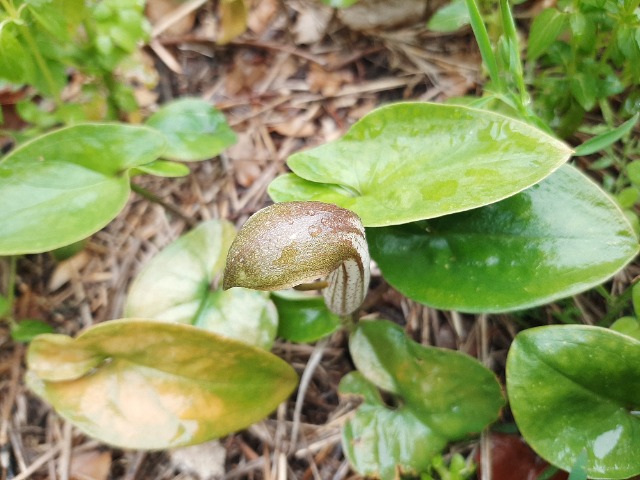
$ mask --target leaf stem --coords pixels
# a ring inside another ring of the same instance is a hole
[[[166,202],[161,198],[153,193],[142,187],[132,182],[131,183],[131,189],[136,193],[142,197],[152,202],[160,205],[168,211],[175,215],[179,218],[183,220],[190,227],[194,227],[197,223],[195,220],[187,216],[180,210],[173,205]]]
[[[478,44],[483,61],[488,71],[490,79],[496,86],[500,92],[504,93],[506,90],[503,79],[500,77],[498,65],[491,43],[488,33],[477,4],[475,0],[465,0],[469,13],[471,26],[475,37]]]
[[[512,73],[515,78],[516,83],[520,97],[520,106],[526,113],[526,108],[530,100],[525,85],[518,38],[514,20],[507,0],[500,0],[500,5],[502,21],[504,33],[510,45],[509,46],[514,55],[514,65],[509,65],[513,69]]]

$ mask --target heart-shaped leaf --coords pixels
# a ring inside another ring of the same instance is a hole
[[[294,173],[276,178],[269,188],[269,193],[276,202],[296,200],[317,200],[335,204],[357,212],[365,226],[387,226],[436,217],[480,207],[508,197],[540,181],[569,159],[571,151],[567,146],[528,124],[494,113],[461,106],[423,103],[400,103],[379,108],[358,121],[342,139],[289,157],[288,164]]]
[[[309,282],[319,277],[327,277],[323,295],[329,309],[339,315],[347,315],[355,311],[361,304],[367,292],[370,278],[370,259],[363,226],[358,217],[352,212],[334,205],[317,202],[287,202],[269,206],[259,211],[246,221],[230,248],[224,275],[224,289],[236,286],[269,291],[285,289]]]
[[[0,161],[0,196],[2,204],[2,217],[0,221],[0,255],[9,255],[42,252],[70,244],[87,237],[102,228],[118,214],[127,201],[130,191],[128,170],[153,161],[163,152],[165,141],[161,134],[146,127],[115,124],[87,124],[64,128],[40,137],[19,147]]]
[[[515,310],[542,304],[586,290],[610,278],[637,254],[638,246],[635,234],[619,207],[598,187],[572,166],[565,166],[544,181],[513,197],[483,208],[414,224],[366,230],[373,258],[377,261],[386,280],[405,295],[418,301],[438,308],[474,312]]]
[[[410,340],[399,326],[387,321],[362,321],[350,339],[350,351],[354,362],[363,378],[353,377],[341,388],[342,392],[361,395],[365,402],[358,410],[355,417],[345,425],[343,441],[348,458],[361,474],[377,476],[384,479],[395,479],[397,470],[416,473],[424,468],[426,462],[449,442],[480,431],[497,418],[504,401],[501,388],[494,374],[473,358],[459,352],[420,345]],[[393,395],[399,405],[395,408],[385,407],[376,388],[385,390]]]
[[[228,250],[236,234],[235,228],[230,222],[222,220],[211,220],[200,225],[171,244],[154,257],[132,283],[125,308],[125,315],[129,317],[146,318],[169,322],[191,324],[225,336],[268,349],[272,346],[277,330],[277,311],[266,293],[243,289],[236,289],[225,292],[212,288],[223,270]]]
[[[587,454],[586,470],[590,478],[628,478],[640,473],[640,405],[640,342],[630,337],[604,328],[572,325],[533,328],[520,333],[512,344],[507,361],[507,388],[512,411],[522,435],[537,453],[551,463],[565,470],[570,470],[585,449]]]
[[[278,313],[278,336],[290,341],[302,343],[307,343],[315,341],[336,331],[341,325],[340,317],[332,313],[327,308],[322,296],[312,296],[293,290],[272,293],[272,299],[276,306]]]
[[[183,98],[164,105],[160,110],[147,119],[146,125],[162,132],[167,139],[167,150],[163,153],[163,158],[181,161],[199,161],[209,159],[216,156],[226,148],[236,142],[236,135],[229,127],[223,114],[203,100],[195,98]]]
[[[392,408],[385,403],[375,385],[366,380],[360,372],[351,372],[340,381],[339,391],[340,395],[350,395],[362,397],[364,401],[343,427],[342,434],[344,451],[352,467],[360,474],[384,480],[398,480],[398,472],[417,474],[427,470],[433,457],[445,448],[447,440],[433,431],[426,425],[407,407]]]
[[[52,404],[58,413],[84,432],[104,442],[124,448],[141,449],[163,449],[203,442],[245,427],[265,417],[292,392],[296,384],[296,373],[285,361],[263,350],[191,326],[140,320],[120,320],[102,323],[87,330],[74,340],[61,335],[43,335],[36,338],[30,346],[27,358],[29,369],[27,379],[29,387]],[[62,369],[76,373],[60,381],[50,374]],[[86,358],[93,358],[95,363],[92,369],[86,369]],[[82,360],[76,368],[70,367],[74,356]]]

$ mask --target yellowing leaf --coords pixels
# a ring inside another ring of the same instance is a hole
[[[296,384],[296,375],[293,369],[281,359],[260,349],[187,325],[161,323],[145,320],[117,320],[100,324],[87,330],[74,340],[62,335],[41,335],[32,342],[27,357],[28,368],[27,383],[32,390],[51,403],[58,413],[84,432],[106,443],[124,448],[145,449],[163,449],[205,442],[245,427],[265,417],[290,394]],[[64,352],[80,352],[99,361],[83,371],[76,365],[85,365],[71,357],[71,375],[55,375],[55,369],[65,370],[65,356]]]

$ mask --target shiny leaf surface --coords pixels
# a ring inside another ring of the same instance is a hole
[[[540,181],[569,159],[571,151],[567,146],[531,126],[495,113],[460,106],[423,103],[400,103],[379,108],[356,123],[342,139],[289,157],[288,164],[293,173],[276,178],[269,188],[269,193],[276,202],[295,200],[316,200],[333,203],[356,212],[365,226],[387,226],[446,215],[489,204],[510,196]]]
[[[163,158],[181,161],[199,161],[209,159],[216,156],[227,147],[235,143],[236,137],[233,131],[229,127],[223,114],[203,100],[192,98],[184,98],[165,105],[157,112],[147,119],[146,125],[158,130],[164,134],[167,140],[167,150],[163,153]]]
[[[449,441],[461,439],[472,433],[478,432],[497,419],[504,400],[500,386],[494,374],[471,357],[456,351],[423,346],[411,341],[400,327],[387,321],[361,321],[349,341],[351,356],[362,378],[352,378],[349,384],[341,386],[341,392],[361,395],[365,400],[353,419],[347,422],[343,439],[345,450],[351,462],[362,474],[379,475],[383,478],[393,478],[396,466],[405,471],[420,471],[430,457],[439,452]],[[395,397],[398,407],[390,408],[381,401],[377,388],[387,391]]]
[[[80,240],[98,231],[116,216],[126,203],[130,192],[128,169],[154,161],[164,151],[164,137],[152,129],[137,126],[109,124],[93,124],[68,127],[40,137],[19,147],[0,161],[0,197],[2,201],[2,218],[0,222],[0,255],[9,255],[41,252],[54,249]]]
[[[432,458],[445,448],[447,442],[446,438],[431,429],[417,418],[410,408],[402,407],[394,409],[386,405],[376,387],[362,376],[360,372],[351,372],[341,380],[339,389],[340,395],[352,395],[363,397],[364,401],[343,427],[342,434],[344,451],[352,466],[359,474],[387,480],[397,480],[397,471],[416,474],[427,469]]]
[[[320,296],[312,296],[291,290],[272,293],[272,299],[276,306],[278,313],[278,336],[290,341],[302,343],[307,343],[315,341],[336,331],[341,326],[340,317],[330,312],[325,305],[324,299]]]
[[[212,287],[222,272],[228,250],[236,234],[235,228],[229,221],[211,220],[200,225],[171,244],[154,257],[132,283],[125,308],[125,316],[130,317],[146,318],[169,322],[191,324],[224,336],[269,349],[275,338],[277,327],[277,311],[265,293],[242,289],[223,292]]]
[[[621,211],[605,193],[573,167],[565,166],[544,181],[509,199],[478,209],[424,222],[394,227],[367,230],[371,252],[388,282],[408,297],[437,308],[474,312],[515,310],[542,304],[583,291],[605,281],[637,255],[638,247],[634,232]]]
[[[637,454],[640,446],[640,373],[637,367],[640,362],[640,342],[632,338],[604,328],[572,325],[534,328],[521,332],[512,344],[507,361],[507,387],[511,408],[521,433],[536,452],[551,463],[565,470],[570,470],[586,447],[587,457],[586,470],[590,478],[627,478],[640,473],[640,459]]]
[[[352,313],[360,306],[368,289],[370,274],[370,260],[364,230],[358,217],[351,211],[320,202],[287,202],[269,206],[257,212],[244,224],[230,248],[224,275],[224,288],[241,287],[267,291],[287,289],[326,276],[328,285],[323,291],[326,304],[332,312],[341,315]]]
[[[296,375],[292,368],[281,359],[265,351],[191,326],[142,320],[119,320],[102,323],[87,330],[74,340],[61,335],[44,335],[35,339],[30,346],[27,358],[29,369],[27,380],[29,387],[54,406],[57,412],[85,433],[106,443],[124,448],[141,449],[163,449],[203,442],[245,427],[265,417],[292,392],[296,383]],[[80,359],[91,357],[99,361],[92,369],[85,369],[85,362],[80,362],[76,369],[67,367],[72,362],[69,351]],[[60,369],[77,371],[65,381],[52,380],[50,373]],[[64,343],[65,349],[55,348]]]

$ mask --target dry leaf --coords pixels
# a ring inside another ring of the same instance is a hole
[[[111,452],[107,451],[89,450],[72,454],[69,475],[71,480],[105,480],[108,478],[112,461]]]
[[[342,86],[346,83],[352,83],[354,80],[354,76],[352,72],[344,70],[334,72],[325,70],[320,66],[316,64],[311,64],[307,77],[307,81],[309,85],[309,90],[314,93],[322,93],[324,97],[334,96],[339,93]]]
[[[146,13],[147,17],[153,26],[155,26],[171,20],[171,16],[176,14],[176,10],[184,4],[184,0],[147,0],[146,5]],[[196,11],[192,11],[178,19],[162,32],[172,36],[181,36],[191,31],[195,23],[196,15]]]
[[[286,137],[305,138],[313,135],[316,131],[316,127],[314,123],[308,119],[306,115],[302,115],[291,118],[290,120],[280,123],[272,125],[271,129],[277,133]]]
[[[256,34],[260,35],[266,31],[271,25],[273,18],[279,9],[279,2],[276,0],[257,0],[255,7],[250,10],[247,22],[248,27]]]
[[[203,444],[177,449],[170,452],[170,460],[175,469],[181,472],[197,476],[200,480],[210,480],[220,478],[225,472],[225,465],[226,451],[219,441],[212,441]]]
[[[53,292],[72,279],[78,276],[79,271],[83,269],[90,260],[90,256],[84,249],[72,257],[59,263],[56,267],[49,281],[48,286],[49,290]]]
[[[412,24],[424,20],[428,3],[423,0],[361,0],[349,8],[338,11],[338,15],[341,21],[350,28],[357,31],[378,28],[390,28],[408,24]]]
[[[318,42],[324,37],[333,14],[332,9],[318,2],[311,4],[306,4],[299,10],[297,19],[292,29],[295,43],[298,44],[310,44]]]

